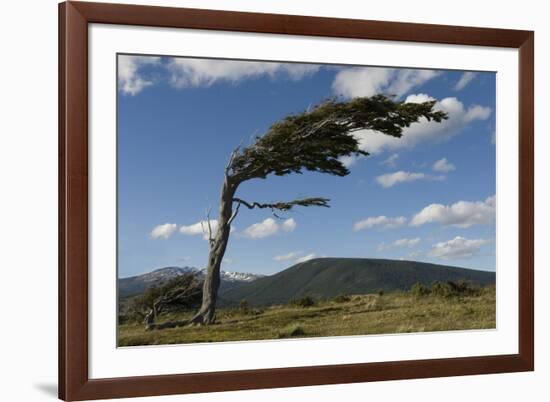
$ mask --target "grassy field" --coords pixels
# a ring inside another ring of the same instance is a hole
[[[127,346],[253,340],[353,335],[407,333],[416,332],[496,328],[495,309],[495,287],[483,288],[479,295],[458,297],[424,296],[414,296],[409,292],[403,292],[380,295],[376,294],[351,296],[317,303],[309,307],[289,305],[270,306],[262,309],[252,307],[248,308],[219,309],[217,313],[217,324],[210,326],[189,326],[170,329],[146,331],[143,323],[131,323],[119,325],[118,342],[119,346]],[[191,313],[164,314],[158,322],[188,319]]]

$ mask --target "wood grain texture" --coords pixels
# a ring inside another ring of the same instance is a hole
[[[59,5],[59,398],[66,400],[77,400],[174,394],[360,382],[525,371],[534,369],[534,122],[534,33],[527,31],[310,17],[96,3],[65,2]],[[88,23],[99,23],[314,36],[504,47],[519,49],[519,159],[520,163],[519,192],[519,354],[509,355],[303,367],[102,379],[90,380],[88,374],[88,56]]]
[[[519,333],[519,354],[530,369],[534,371],[534,34],[532,33],[519,48],[519,232]]]
[[[59,336],[60,340],[59,351],[59,394],[68,399],[74,398],[88,381],[88,295],[87,291],[88,263],[88,143],[87,64],[87,21],[70,3],[60,4],[60,27],[62,43],[60,45],[60,85],[59,166],[59,230],[60,242],[59,265]]]
[[[241,12],[150,6],[131,6],[119,4],[105,4],[82,2],[73,2],[76,8],[84,14],[89,22],[103,23],[107,21],[113,24],[232,31],[313,36],[384,40],[504,47],[519,47],[529,35],[528,31],[426,24],[347,19]]]

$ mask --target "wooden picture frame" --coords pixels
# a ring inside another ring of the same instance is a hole
[[[527,31],[328,18],[98,3],[66,2],[59,5],[59,398],[66,400],[79,400],[130,397],[345,383],[526,371],[534,370],[534,93],[534,32]],[[505,355],[283,368],[118,378],[90,379],[88,371],[88,151],[88,26],[93,23],[298,35],[515,48],[519,50],[519,262],[519,354]]]

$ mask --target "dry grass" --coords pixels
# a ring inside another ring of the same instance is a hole
[[[217,314],[218,322],[211,326],[192,326],[153,331],[146,331],[143,324],[125,324],[119,326],[119,346],[123,346],[252,340],[313,337],[421,332],[496,328],[495,314],[496,308],[494,287],[484,289],[478,296],[444,298],[436,296],[414,297],[407,292],[382,295],[355,295],[345,302],[324,301],[310,307],[301,307],[286,305],[269,307],[262,310],[255,310],[254,314],[244,313],[236,309],[220,309]],[[162,321],[188,318],[187,314],[173,314],[162,317]]]

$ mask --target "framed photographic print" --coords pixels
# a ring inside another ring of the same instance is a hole
[[[524,31],[111,4],[68,2],[60,4],[59,210],[59,387],[61,399],[76,400],[328,384],[534,370],[533,309],[533,107],[534,103],[533,32]]]

